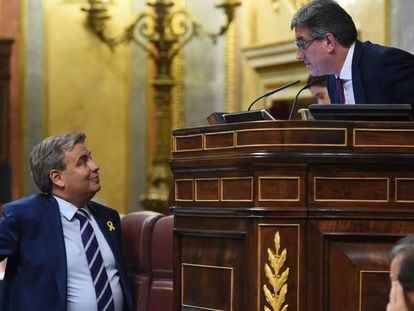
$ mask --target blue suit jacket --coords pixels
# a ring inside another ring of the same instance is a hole
[[[62,311],[66,310],[67,286],[67,266],[64,239],[59,209],[57,202],[51,195],[36,194],[4,205],[3,210],[3,217],[0,221],[0,259],[8,257],[7,267],[5,273],[3,297],[4,301],[0,302],[1,310],[25,311],[29,310],[34,311]],[[113,252],[118,269],[122,288],[124,295],[124,310],[132,310],[132,299],[128,284],[127,275],[122,255],[121,244],[121,229],[119,216],[116,211],[91,201],[88,206],[95,218]],[[110,231],[107,225],[107,220],[114,224],[115,230]]]
[[[355,47],[352,65],[352,72],[354,96],[356,104],[382,104],[405,103],[414,103],[414,55],[400,49],[382,46],[368,42],[363,42],[357,41]],[[328,90],[332,103],[339,103],[338,95],[336,89],[334,74],[328,77]]]

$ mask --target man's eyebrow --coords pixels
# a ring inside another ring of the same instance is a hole
[[[76,162],[80,162],[78,161],[82,160],[86,158],[89,158],[91,155],[91,153],[89,152],[85,154],[83,154],[78,157]]]

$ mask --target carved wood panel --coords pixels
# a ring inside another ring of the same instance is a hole
[[[297,223],[265,223],[261,222],[258,226],[258,267],[257,275],[259,276],[258,283],[258,291],[260,299],[258,302],[257,310],[262,310],[264,306],[270,307],[263,289],[265,285],[269,288],[271,294],[279,299],[286,299],[284,303],[280,303],[281,307],[287,304],[286,302],[289,301],[288,310],[300,310],[301,298],[302,294],[300,285],[303,280],[301,264],[305,254],[303,249],[301,232],[304,225]],[[276,269],[270,269],[271,273],[275,277],[280,280],[282,275],[287,272],[286,290],[286,294],[281,291],[275,291],[270,284],[269,276],[266,272],[265,265],[272,267],[269,252],[273,253],[280,258],[282,253],[285,252],[286,262]],[[275,239],[276,233],[280,238],[279,244]]]
[[[241,310],[243,305],[243,299],[235,299],[235,297],[242,297],[243,289],[242,285],[246,280],[246,273],[245,269],[248,258],[244,256],[245,252],[245,240],[246,236],[244,232],[237,231],[226,232],[226,230],[215,231],[191,230],[177,232],[182,251],[180,255],[181,259],[180,270],[180,288],[178,289],[181,293],[180,306],[180,310],[213,310],[230,311]]]
[[[381,221],[345,219],[341,220],[315,220],[309,224],[307,237],[309,237],[307,248],[312,257],[308,257],[307,264],[308,269],[307,298],[319,297],[319,302],[315,301],[311,305],[318,306],[324,306],[324,310],[353,310],[360,311],[385,310],[387,305],[390,286],[389,275],[389,251],[396,241],[413,230],[414,225],[403,221]],[[312,308],[311,310],[322,310]]]

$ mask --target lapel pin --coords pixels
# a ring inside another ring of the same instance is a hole
[[[115,229],[115,228],[112,221],[107,221],[107,223],[106,223],[108,227],[109,231],[114,231]]]

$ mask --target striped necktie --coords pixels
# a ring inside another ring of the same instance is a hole
[[[88,264],[95,289],[97,300],[98,311],[110,311],[114,310],[114,301],[107,274],[99,247],[94,231],[89,219],[89,214],[85,209],[81,208],[76,212],[75,217],[79,220],[80,224],[81,236]]]
[[[345,100],[343,84],[343,80],[338,77],[337,79],[336,77],[336,86],[338,97],[338,103],[341,104],[345,104]]]

